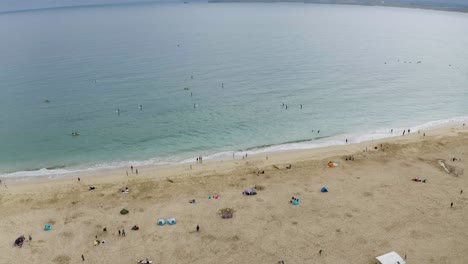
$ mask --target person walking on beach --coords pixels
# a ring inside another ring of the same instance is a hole
[[[323,254],[322,253],[322,249],[319,250],[319,255]]]
[[[118,233],[118,235],[121,236],[121,230],[119,228]]]
[[[408,135],[410,133],[410,129],[408,129]]]
[[[78,177],[78,182],[80,182],[80,177]],[[1,181],[0,179],[0,183],[1,185]]]
[[[126,236],[126,232],[125,229],[122,229],[122,236],[126,237],[124,236]]]
[[[196,227],[196,232],[199,232],[199,228],[200,229],[198,224]]]
[[[451,202],[451,208],[453,208],[453,202]]]
[[[393,133],[393,129],[391,129],[391,135]]]
[[[136,169],[136,173],[138,176],[138,169]]]
[[[346,145],[348,143],[348,139],[346,139]]]
[[[84,255],[82,253],[81,257],[83,262],[85,261]]]
[[[133,173],[133,166],[129,167],[131,168],[131,172]]]
[[[460,192],[460,195],[463,194],[463,188]]]
[[[403,130],[403,137],[405,134],[406,130]]]

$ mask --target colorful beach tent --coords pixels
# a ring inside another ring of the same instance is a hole
[[[326,187],[322,187],[321,190],[322,193],[328,192],[328,189]]]
[[[403,260],[400,255],[393,251],[375,258],[382,264],[406,264],[406,261]]]
[[[293,202],[293,205],[299,205],[299,201],[297,200],[293,200],[292,204]]]
[[[46,224],[44,228],[45,231],[49,231],[53,228],[48,224]]]
[[[171,218],[167,219],[167,221],[169,225],[173,225],[177,223],[176,222],[175,218]]]
[[[162,218],[158,219],[157,225],[158,224],[160,226],[164,226],[166,224],[166,220]]]

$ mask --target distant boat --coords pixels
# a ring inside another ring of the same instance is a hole
[[[190,2],[184,2],[184,4],[188,4]]]

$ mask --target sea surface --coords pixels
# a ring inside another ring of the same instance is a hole
[[[150,4],[69,8],[0,14],[0,177],[47,176],[100,168],[193,161],[199,155],[209,158],[239,158],[243,154],[344,144],[347,137],[351,143],[399,135],[403,129],[426,130],[435,126],[468,122],[468,14],[423,10],[377,7],[301,4],[257,4],[160,3]]]

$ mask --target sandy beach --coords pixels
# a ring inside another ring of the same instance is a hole
[[[445,128],[402,136],[376,141],[317,149],[271,153],[240,159],[155,167],[141,167],[138,176],[127,169],[86,173],[61,179],[16,182],[3,178],[0,190],[0,263],[135,263],[140,259],[148,258],[155,263],[275,263],[282,260],[286,263],[376,263],[375,257],[391,251],[407,257],[407,263],[443,263],[460,264],[468,262],[468,181],[464,170],[468,165],[468,128]],[[32,241],[26,241],[21,248],[13,246],[15,239],[22,235],[32,237]],[[176,218],[177,224],[161,226],[156,225],[158,218]],[[224,208],[230,208],[234,211],[232,219],[222,219],[219,211]],[[258,194],[254,196],[243,196],[242,191],[256,185]],[[300,200],[300,205],[292,205],[290,201],[293,196]],[[339,164],[336,168],[327,167],[329,160]],[[126,237],[119,236],[118,230],[126,229]],[[95,246],[96,237],[106,243]],[[52,225],[52,230],[44,231],[45,224]],[[126,215],[118,213],[124,208],[130,212]],[[126,187],[130,188],[127,195],[120,191]],[[136,231],[130,229],[136,224],[141,228]],[[327,194],[320,191],[322,187],[328,188]],[[88,186],[95,186],[97,190],[89,191]],[[207,198],[219,194],[218,200]],[[446,166],[448,172],[441,166],[439,160]],[[350,156],[354,157],[352,161],[345,160]],[[411,179],[427,180],[419,182]]]

